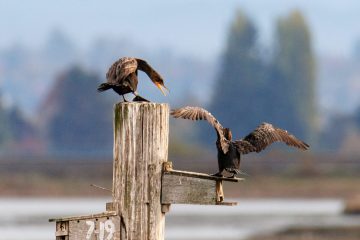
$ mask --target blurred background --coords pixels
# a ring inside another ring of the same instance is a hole
[[[260,234],[262,239],[360,239],[360,219],[354,216],[346,216],[341,213],[348,201],[356,204],[360,188],[360,28],[356,25],[360,20],[360,2],[354,0],[340,1],[252,1],[230,0],[224,2],[212,1],[144,1],[122,2],[110,0],[105,3],[93,1],[8,1],[0,0],[0,213],[0,232],[4,233],[5,239],[23,239],[24,233],[31,239],[53,239],[54,226],[46,223],[47,218],[94,211],[105,207],[105,202],[112,197],[109,192],[93,188],[90,184],[111,188],[113,135],[112,124],[112,106],[123,98],[111,91],[100,94],[96,91],[97,85],[105,81],[105,74],[112,63],[124,55],[146,59],[164,78],[170,93],[166,98],[154,87],[145,74],[139,73],[139,92],[143,97],[158,102],[168,102],[172,108],[192,105],[205,107],[225,126],[231,128],[235,138],[241,138],[265,121],[287,130],[312,146],[306,153],[291,149],[281,144],[273,144],[260,154],[250,154],[242,157],[242,170],[248,173],[245,183],[225,185],[225,196],[236,199],[240,205],[233,210],[223,207],[174,206],[167,219],[167,239],[254,239]],[[207,123],[171,119],[169,157],[176,169],[214,173],[217,169],[215,132]],[[203,216],[204,212],[213,213],[214,219]],[[20,204],[23,210],[16,210]],[[321,231],[330,225],[328,231]]]

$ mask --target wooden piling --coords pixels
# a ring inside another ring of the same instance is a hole
[[[139,239],[160,240],[164,238],[165,215],[161,209],[161,186],[162,164],[167,161],[168,151],[169,117],[169,109],[167,104],[145,103],[120,103],[115,105],[114,114],[114,156],[113,179],[113,207],[120,218],[120,240],[135,239]]]

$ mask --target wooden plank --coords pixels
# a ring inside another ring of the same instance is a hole
[[[69,221],[69,240],[78,240],[82,239],[91,240],[111,240],[120,239],[120,216],[107,216],[109,217],[90,218],[86,219],[74,220]]]
[[[202,178],[196,178],[187,176],[177,175],[171,174],[164,172],[162,182],[162,198],[161,200],[162,204],[216,204],[216,181],[211,180]]]
[[[109,212],[105,212],[97,214],[86,215],[76,216],[72,216],[59,218],[55,218],[49,219],[49,222],[59,222],[66,221],[77,220],[81,220],[86,219],[93,218],[110,217],[115,216],[118,214],[114,211],[107,211]]]
[[[224,200],[224,195],[223,190],[222,181],[216,181],[216,201],[219,202],[223,202]]]
[[[195,178],[207,179],[215,181],[220,181],[237,182],[243,181],[246,179],[242,178],[234,178],[218,177],[203,173],[193,172],[177,170],[167,170],[169,171],[164,171],[164,174],[168,174],[182,176],[197,177]]]
[[[116,203],[111,202],[107,202],[106,205],[106,211],[116,211]]]
[[[217,202],[216,205],[229,206],[234,206],[238,204],[237,202]]]
[[[171,204],[162,204],[162,212],[165,213],[169,212],[170,210]]]
[[[164,240],[164,234],[165,216],[162,211],[160,198],[161,190],[162,163],[167,161],[168,149],[169,117],[169,108],[167,104],[145,103],[120,103],[115,105],[114,116],[114,159],[113,182],[113,207],[120,217],[120,236],[121,240],[130,239]]]

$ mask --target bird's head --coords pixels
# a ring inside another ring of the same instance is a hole
[[[232,134],[230,129],[229,128],[225,128],[223,129],[224,137],[229,141],[233,140],[232,139]]]

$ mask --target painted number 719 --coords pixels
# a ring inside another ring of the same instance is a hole
[[[110,240],[112,239],[115,232],[115,226],[112,220],[108,220],[104,222],[100,222],[100,227],[99,236],[98,240]],[[86,224],[90,226],[89,227],[86,237],[87,240],[91,239],[92,234],[93,235],[95,228],[95,222],[93,221],[86,221]],[[105,239],[105,230],[108,234],[106,238]]]

